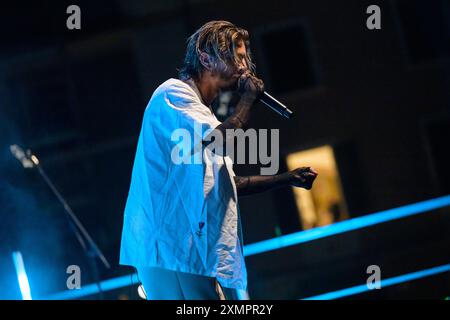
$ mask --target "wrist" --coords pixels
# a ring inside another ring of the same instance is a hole
[[[286,173],[279,174],[279,178],[282,185],[285,186],[291,186],[293,178],[293,176],[291,172],[289,170],[288,172],[284,172]]]
[[[240,103],[242,103],[246,105],[252,105],[255,101],[257,98],[257,96],[253,93],[249,92],[245,92],[245,93],[240,94]]]

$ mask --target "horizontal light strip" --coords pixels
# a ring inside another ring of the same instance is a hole
[[[428,269],[407,274],[383,280],[380,281],[381,289],[390,286],[434,275],[450,271],[450,264],[439,266]],[[369,289],[367,285],[368,284],[364,284],[340,290],[318,295],[311,297],[303,299],[304,300],[331,300],[349,296],[361,293],[368,291],[376,290],[378,289]]]
[[[32,300],[30,287],[23,260],[21,252],[17,251],[12,253],[12,255],[16,272],[18,279],[20,290],[22,296],[22,300]]]
[[[83,286],[79,289],[68,290],[50,295],[42,299],[46,300],[62,300],[77,299],[82,297],[99,293],[98,285],[96,283]],[[138,284],[137,278],[137,274],[135,273],[128,275],[119,277],[106,280],[100,282],[100,286],[103,291],[107,291],[116,289],[136,284]]]
[[[413,215],[448,206],[450,205],[450,195],[441,197],[376,213],[335,223],[330,225],[303,231],[251,244],[244,246],[244,255],[249,256],[298,244],[345,232]],[[98,288],[96,284],[91,284],[78,289],[64,291],[45,298],[43,299],[76,299],[88,295],[98,293]],[[131,285],[130,277],[134,277],[138,275],[135,272],[133,275],[123,276],[118,278],[106,280],[101,282],[102,291],[107,291],[106,287],[111,286],[111,290],[126,286]],[[138,283],[133,281],[133,285]]]
[[[375,213],[335,223],[328,225],[294,233],[255,243],[244,246],[244,255],[249,256],[298,244],[350,231],[359,229],[388,221],[394,220],[440,208],[450,205],[450,196],[446,196],[437,198]]]

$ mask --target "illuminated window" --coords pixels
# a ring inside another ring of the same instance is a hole
[[[299,167],[313,167],[319,174],[311,190],[307,190],[300,188],[293,188],[300,219],[304,230],[337,222],[348,218],[348,211],[344,199],[339,175],[336,164],[333,150],[331,146],[323,146],[307,150],[293,153],[287,155],[287,166],[289,170],[293,170]]]

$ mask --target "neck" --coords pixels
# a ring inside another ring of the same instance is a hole
[[[194,81],[201,95],[204,102],[205,103],[209,106],[210,106],[219,93],[220,89],[219,82],[218,84],[217,79],[207,72],[204,72],[200,78],[201,79],[195,80],[194,78]]]

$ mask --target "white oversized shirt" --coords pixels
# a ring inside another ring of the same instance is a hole
[[[243,253],[242,235],[239,214],[237,192],[233,177],[232,160],[227,156],[216,156],[207,148],[199,149],[203,156],[200,162],[196,162],[190,157],[191,163],[174,163],[172,156],[176,146],[194,144],[195,137],[199,141],[220,124],[209,107],[202,102],[200,94],[193,81],[189,84],[177,79],[169,79],[155,90],[145,111],[135,157],[130,187],[125,209],[120,255],[120,264],[137,267],[152,266],[183,272],[215,277],[223,287],[247,290],[247,276]],[[183,129],[191,134],[191,142],[187,138],[181,145],[180,138],[174,139],[173,132],[177,129]],[[196,130],[202,123],[202,131]]]

